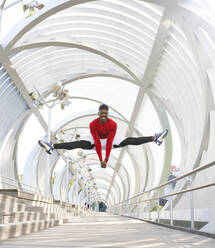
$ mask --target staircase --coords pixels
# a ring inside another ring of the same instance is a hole
[[[41,196],[28,193],[15,189],[10,190],[0,190],[0,240],[5,240],[9,238],[17,237],[23,234],[27,234],[51,227],[64,223],[66,223],[70,221],[72,217],[84,214],[85,210],[82,208],[78,208],[71,204],[59,201],[55,201],[52,199]]]

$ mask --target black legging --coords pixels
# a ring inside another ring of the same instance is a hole
[[[93,143],[92,145],[90,141],[82,140],[81,140],[79,141],[67,142],[63,143],[53,144],[55,150],[56,149],[63,149],[70,150],[74,149],[79,148],[87,150],[90,150],[94,148],[95,146]]]
[[[128,137],[124,140],[118,145],[114,145],[113,147],[116,148],[125,147],[123,146],[132,145],[140,145],[146,143],[151,142],[155,139],[154,138],[153,136],[148,136],[150,137]]]
[[[63,149],[70,150],[78,148],[86,150],[90,150],[94,148],[95,146],[93,143],[92,145],[90,141],[83,140],[79,140],[81,141],[77,141],[62,143],[54,144],[54,149]],[[145,143],[152,142],[154,139],[153,135],[148,137],[129,137],[122,141],[119,145],[115,145],[112,147],[117,148],[123,147],[129,145],[140,145]]]

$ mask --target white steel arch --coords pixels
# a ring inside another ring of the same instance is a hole
[[[1,100],[5,107],[1,108],[3,121],[0,125],[0,143],[10,151],[10,159],[6,160],[6,155],[1,156],[5,164],[12,163],[12,155],[16,149],[12,142],[15,135],[15,131],[11,137],[9,131],[16,128],[16,136],[20,132],[19,125],[23,125],[25,119],[30,112],[34,112],[46,130],[46,123],[36,109],[28,96],[35,83],[40,89],[42,94],[49,94],[51,87],[56,81],[66,78],[67,83],[83,78],[98,76],[121,78],[136,85],[139,90],[134,102],[131,118],[123,121],[128,123],[126,134],[131,135],[136,132],[137,116],[144,105],[143,101],[147,93],[158,113],[161,126],[168,126],[168,112],[174,121],[179,132],[182,146],[182,155],[181,170],[184,172],[200,165],[203,154],[209,146],[209,135],[213,128],[209,123],[214,123],[208,118],[213,118],[214,100],[214,94],[211,90],[213,84],[214,62],[213,41],[215,33],[212,15],[202,16],[197,9],[194,1],[189,1],[192,8],[188,9],[186,3],[176,2],[169,0],[162,0],[158,2],[154,0],[136,1],[137,0],[113,1],[50,1],[45,8],[29,19],[23,20],[18,27],[1,41],[0,54],[1,71],[0,76],[0,83],[6,87],[3,91]],[[169,138],[166,143],[165,171],[163,170],[160,182],[164,181],[168,175],[168,168],[171,162],[171,139]],[[118,157],[118,164],[113,167],[115,171],[109,189],[105,191],[107,199],[111,194],[111,185],[116,188],[115,177],[123,167],[121,161],[126,151],[124,149]],[[130,154],[136,174],[136,184],[135,193],[146,188],[149,182],[146,181],[144,186],[139,184],[138,171],[141,167],[135,161],[135,154]],[[43,52],[49,49],[47,56],[51,55],[53,70],[51,70]],[[108,200],[110,205],[118,201],[112,196]],[[125,115],[114,106],[115,111],[120,117]],[[129,190],[125,187],[124,200],[129,196]],[[20,122],[12,123],[16,112]],[[45,180],[39,188],[39,192],[44,192]],[[51,171],[56,161],[58,156],[55,154],[53,158]],[[14,96],[12,100],[6,99],[10,92]],[[121,172],[121,178],[126,178],[125,172]],[[27,171],[27,175],[32,178],[32,172]],[[37,157],[31,159],[37,164]],[[34,151],[31,156],[39,156]],[[120,191],[115,189],[118,198]],[[185,16],[189,23],[185,25]],[[80,201],[84,200],[84,196],[80,196]],[[79,28],[75,25],[80,22]],[[3,173],[9,174],[0,168]],[[73,73],[69,73],[70,68]],[[18,90],[21,94],[16,94]]]

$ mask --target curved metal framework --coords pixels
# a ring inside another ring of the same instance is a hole
[[[63,81],[72,93],[72,99],[79,99],[97,104],[104,102],[110,105],[112,113],[111,117],[117,121],[121,136],[143,136],[148,125],[140,122],[148,101],[153,105],[152,111],[157,117],[157,128],[172,128],[169,117],[173,120],[179,134],[182,151],[180,169],[184,173],[188,170],[199,166],[213,156],[209,137],[215,128],[209,124],[213,122],[215,92],[214,83],[214,47],[215,31],[212,4],[207,1],[205,5],[196,5],[196,1],[183,1],[161,0],[103,0],[99,1],[87,0],[55,0],[47,2],[46,7],[29,18],[25,18],[2,39],[0,45],[0,108],[1,112],[0,133],[0,173],[17,181],[17,188],[20,184],[17,172],[16,157],[18,138],[29,115],[33,113],[43,128],[47,131],[47,123],[29,96],[35,86],[44,97],[48,97],[57,82]],[[109,207],[168,180],[170,166],[172,162],[174,138],[169,135],[163,147],[161,159],[157,162],[157,154],[151,144],[140,148],[127,148],[112,152],[109,167],[104,173],[99,167],[96,152],[86,153],[86,166],[92,167],[92,174],[97,185],[100,197]],[[63,200],[74,202],[74,195],[81,182],[76,182],[69,191],[66,180],[66,167],[57,174],[54,187],[51,182],[54,170],[60,157],[65,155],[56,152],[51,156],[49,168],[44,172],[47,155],[35,146],[28,158],[24,172],[24,183],[38,188],[38,192]],[[97,110],[88,110],[83,114],[74,108],[73,115],[59,123],[52,131],[55,136],[63,129],[67,134],[75,129],[82,136],[89,134],[88,125],[90,120],[96,116]],[[0,4],[0,23],[6,11],[10,6],[7,0]],[[82,190],[78,196],[78,203],[83,206],[88,199],[86,191]],[[74,169],[77,163],[72,163],[70,167],[69,181],[74,177]],[[207,16],[198,11],[200,7],[207,11]],[[179,186],[184,188],[184,182]],[[106,84],[107,79],[112,79]],[[0,187],[5,187],[3,182]],[[99,77],[101,82],[96,81]],[[75,151],[71,156],[75,156]]]

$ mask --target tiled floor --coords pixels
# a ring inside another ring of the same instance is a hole
[[[70,247],[104,248],[108,247],[115,248],[153,248],[151,247],[160,248],[164,247],[167,248],[188,248],[192,247],[199,248],[215,248],[215,239],[205,237],[158,226],[137,220],[124,217],[105,215],[99,215],[97,216],[91,216],[75,217],[71,223],[66,224],[31,234],[22,236],[18,238],[1,242],[0,246],[5,248],[32,247],[44,248],[55,247],[59,248]]]

